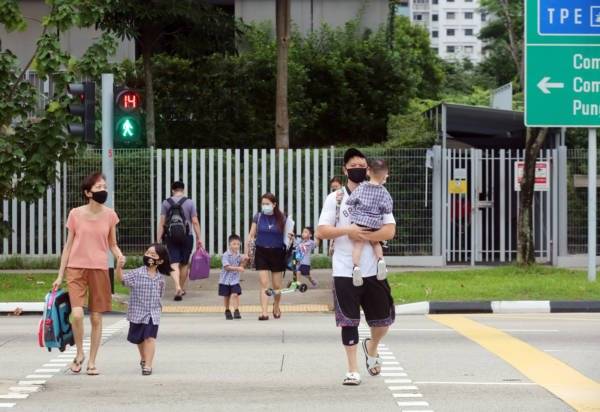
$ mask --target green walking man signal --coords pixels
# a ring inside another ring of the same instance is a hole
[[[114,121],[115,126],[114,141],[115,148],[124,148],[145,147],[145,137],[143,131],[143,117],[141,111],[142,103],[140,91],[123,87],[115,88]]]

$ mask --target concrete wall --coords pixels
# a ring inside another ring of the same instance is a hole
[[[25,0],[19,2],[22,12],[25,17],[28,26],[26,32],[18,32],[6,33],[3,26],[0,26],[0,37],[3,49],[9,49],[16,55],[23,66],[27,63],[35,51],[36,43],[42,31],[40,22],[43,17],[48,14],[49,8],[42,0]],[[76,58],[81,57],[88,47],[94,43],[97,38],[101,35],[101,32],[93,29],[74,29],[61,35],[61,43],[64,49],[71,53]],[[133,41],[126,40],[121,42],[112,61],[121,61],[125,59],[135,60],[135,46]]]
[[[351,19],[356,18],[364,4],[364,12],[361,21],[361,28],[377,29],[382,25],[386,24],[389,10],[387,0],[293,0],[291,4],[291,11],[292,23],[303,33],[309,33],[313,30],[317,30],[324,23],[334,27],[342,26]],[[235,0],[235,10],[236,18],[242,19],[245,23],[271,21],[274,29],[275,17],[275,0]]]

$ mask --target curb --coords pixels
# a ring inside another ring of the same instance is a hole
[[[600,313],[600,301],[430,301],[425,301],[399,305],[395,305],[396,315],[450,314],[489,313],[499,314],[538,313]],[[9,302],[0,304],[0,313],[12,313],[19,309],[24,313],[42,313],[44,302]],[[316,313],[331,312],[332,308],[328,305],[320,304],[282,304],[282,311],[290,313]],[[173,306],[163,306],[163,313],[222,313],[222,306]],[[241,305],[240,311],[250,313],[260,313],[260,305]],[[269,310],[273,310],[271,305]]]
[[[561,313],[590,312],[600,312],[600,301],[433,301],[429,302],[425,301],[401,305],[396,305],[396,315],[403,315],[430,314],[457,314],[480,313],[508,314],[523,313]]]

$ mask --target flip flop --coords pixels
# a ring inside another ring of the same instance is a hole
[[[77,361],[77,357],[74,358],[71,366],[70,367],[71,372],[77,374],[79,374],[80,373],[82,369],[82,365],[85,360],[85,356],[79,361]],[[74,366],[79,368],[76,370],[73,369],[73,365],[76,365]]]
[[[358,373],[354,372],[355,373],[347,373],[343,381],[343,385],[346,386],[356,386],[360,385],[361,381],[360,376]]]
[[[148,376],[152,374],[152,368],[143,367],[142,371],[142,375],[144,376]]]
[[[378,376],[381,372],[381,368],[382,364],[379,355],[375,356],[370,356],[368,353],[367,342],[371,340],[370,338],[366,338],[362,344],[363,350],[365,354],[366,363],[366,367],[368,372],[371,376]],[[378,369],[375,368],[380,368]]]
[[[100,374],[97,368],[95,367],[87,367],[86,372],[88,376],[97,376]]]

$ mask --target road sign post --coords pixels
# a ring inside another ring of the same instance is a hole
[[[596,280],[596,194],[597,158],[596,129],[600,126],[600,0],[526,0],[525,18],[525,124],[529,127],[589,127],[588,154],[588,278],[591,282]]]

